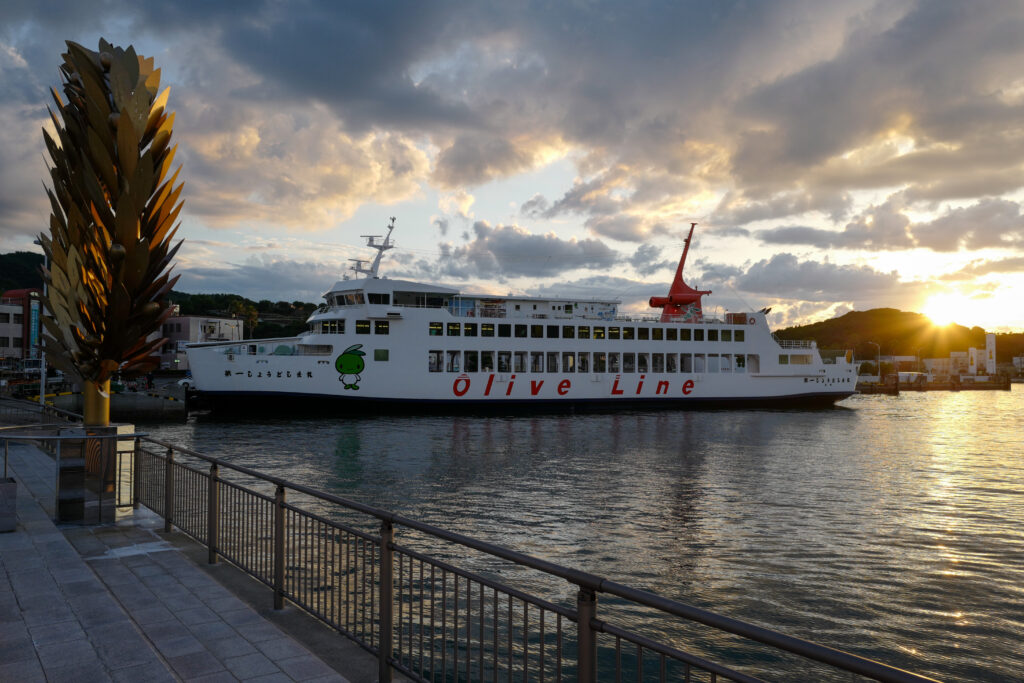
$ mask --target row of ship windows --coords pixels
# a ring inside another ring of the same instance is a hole
[[[585,339],[676,341],[703,341],[744,342],[746,330],[733,328],[721,329],[706,329],[617,326],[585,326],[545,324],[511,324],[440,322],[429,322],[429,336],[458,336],[477,337],[494,337],[497,331],[497,337]]]
[[[354,330],[356,334],[370,334],[372,329],[373,334],[384,335],[389,335],[389,320],[378,320],[374,321],[366,320],[356,320],[354,324]],[[345,334],[345,319],[339,320],[330,320],[314,322],[308,328],[310,332],[318,334]]]
[[[428,371],[434,372],[563,373],[635,373],[677,373],[703,373],[734,372],[759,371],[759,356],[739,354],[690,354],[577,352],[475,351],[431,350],[428,354]]]

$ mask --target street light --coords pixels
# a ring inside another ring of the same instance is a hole
[[[880,344],[870,341],[864,342],[876,346],[876,372],[880,379],[881,378],[880,359]]]
[[[46,371],[45,355],[43,344],[43,330],[42,319],[45,314],[45,307],[44,303],[47,296],[47,281],[45,277],[43,279],[43,297],[39,303],[39,353],[40,365],[39,369],[40,373],[39,404],[45,406],[45,393]],[[48,261],[45,249],[43,249],[44,261],[44,269],[48,269]],[[34,243],[42,248],[42,242],[37,238]]]

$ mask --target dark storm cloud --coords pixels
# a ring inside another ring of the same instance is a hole
[[[197,265],[176,267],[175,272],[182,276],[175,289],[189,293],[241,293],[253,300],[265,299],[278,300],[286,293],[289,300],[320,302],[324,290],[342,277],[338,265],[313,262],[304,262],[266,257],[249,259],[245,262],[213,267]]]
[[[838,265],[826,262],[802,261],[792,254],[784,253],[751,265],[746,272],[735,279],[735,286],[741,291],[785,298],[821,302],[877,300],[880,295],[889,294],[899,288],[899,278],[896,272],[883,273],[866,266]]]
[[[913,233],[921,245],[937,251],[955,251],[961,249],[973,250],[998,247],[1019,249],[1024,248],[1024,219],[1019,203],[997,199],[985,199],[972,206],[950,210],[938,218],[928,223],[913,225]]]
[[[673,269],[677,263],[670,260],[660,260],[661,253],[661,249],[651,244],[644,244],[639,246],[631,257],[627,260],[637,273],[642,276],[647,276],[664,269]]]

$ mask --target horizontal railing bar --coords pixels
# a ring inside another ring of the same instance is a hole
[[[877,680],[896,683],[938,683],[937,680],[883,664],[843,651],[782,634],[765,628],[688,605],[611,581],[602,581],[601,591],[661,610],[665,612],[780,649],[873,678]]]
[[[497,590],[509,596],[561,615],[574,622],[578,619],[576,611],[544,600],[530,595],[519,590],[494,581],[475,573],[460,569],[444,561],[431,558],[417,551],[393,543],[389,545],[393,550],[435,567],[452,573],[463,578],[474,581],[489,588]]]
[[[286,509],[310,519],[332,527],[333,528],[359,537],[374,544],[379,545],[380,537],[348,526],[343,523],[334,521],[324,517],[316,513],[298,508],[294,504],[286,502],[283,507]]]
[[[591,624],[593,628],[609,635],[618,637],[629,642],[657,653],[665,655],[715,674],[723,676],[739,683],[765,683],[764,679],[757,678],[733,670],[697,656],[657,642],[641,635],[632,633],[623,629],[598,620],[593,620]]]
[[[133,433],[131,434],[99,434],[95,435],[89,434],[57,436],[55,435],[12,435],[0,434],[0,440],[22,441],[59,440],[79,440],[84,438],[93,439],[130,439],[147,437],[149,433]],[[58,425],[51,425],[54,427],[68,428],[67,425]],[[83,429],[88,427],[79,427]]]
[[[223,486],[243,492],[253,497],[269,503],[274,503],[274,497],[253,490],[241,484],[227,480],[222,478],[218,478],[218,483]],[[162,457],[158,453],[156,457]]]
[[[144,437],[148,441],[283,487],[338,505],[460,545],[480,551],[566,580],[581,587],[607,593],[770,646],[882,681],[896,683],[937,683],[935,679],[919,675],[840,650],[790,636],[629,587],[590,573],[567,567],[427,524],[398,514],[298,484],[155,439]]]

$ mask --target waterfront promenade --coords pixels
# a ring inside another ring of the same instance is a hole
[[[226,563],[205,567],[192,559],[206,553],[179,533],[164,534],[161,520],[144,509],[128,513],[112,526],[58,528],[53,522],[54,460],[32,445],[11,442],[9,471],[19,483],[17,502],[18,524],[14,532],[0,534],[0,681],[228,681],[375,681],[375,658],[294,607],[274,612],[269,591]]]

